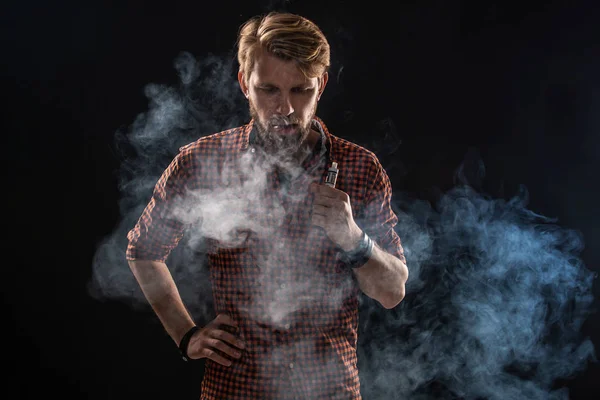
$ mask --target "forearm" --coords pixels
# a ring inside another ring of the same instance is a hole
[[[184,305],[174,281],[166,264],[161,262],[142,260],[144,261],[129,261],[129,265],[146,298],[160,320],[164,328],[177,345],[186,332],[195,324]]]
[[[405,284],[408,278],[408,270],[405,264],[399,259],[381,249],[376,245],[374,245],[370,260],[363,266],[353,270],[358,281],[360,289],[368,296],[380,302],[384,307],[389,309],[394,307],[401,302],[405,294]]]

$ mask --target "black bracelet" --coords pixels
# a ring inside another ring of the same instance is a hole
[[[179,346],[179,350],[184,361],[188,361],[190,360],[188,355],[187,352],[188,345],[190,340],[192,336],[199,328],[198,326],[194,326],[189,330],[188,330],[181,340]]]
[[[372,254],[374,243],[364,231],[359,245],[356,248],[348,252],[342,252],[338,253],[338,259],[342,261],[348,269],[354,269],[359,268],[365,265],[369,260]]]

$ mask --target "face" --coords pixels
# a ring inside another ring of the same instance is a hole
[[[309,135],[311,122],[316,112],[317,102],[327,82],[327,72],[323,76],[307,79],[293,61],[284,61],[266,52],[261,52],[257,57],[254,68],[247,80],[243,73],[238,74],[239,84],[249,100],[250,113],[258,129],[258,133],[267,152],[292,152],[299,149]]]

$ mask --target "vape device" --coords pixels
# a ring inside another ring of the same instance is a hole
[[[337,162],[332,162],[332,164],[328,171],[325,181],[325,185],[335,188],[337,176],[339,171],[337,167],[338,166]]]

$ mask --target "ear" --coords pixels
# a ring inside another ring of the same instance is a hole
[[[320,80],[319,90],[318,93],[317,100],[319,100],[325,88],[328,81],[328,74],[326,71],[322,76]]]
[[[238,80],[241,90],[246,98],[248,98],[248,87],[246,82],[244,73],[240,70],[238,72]]]

